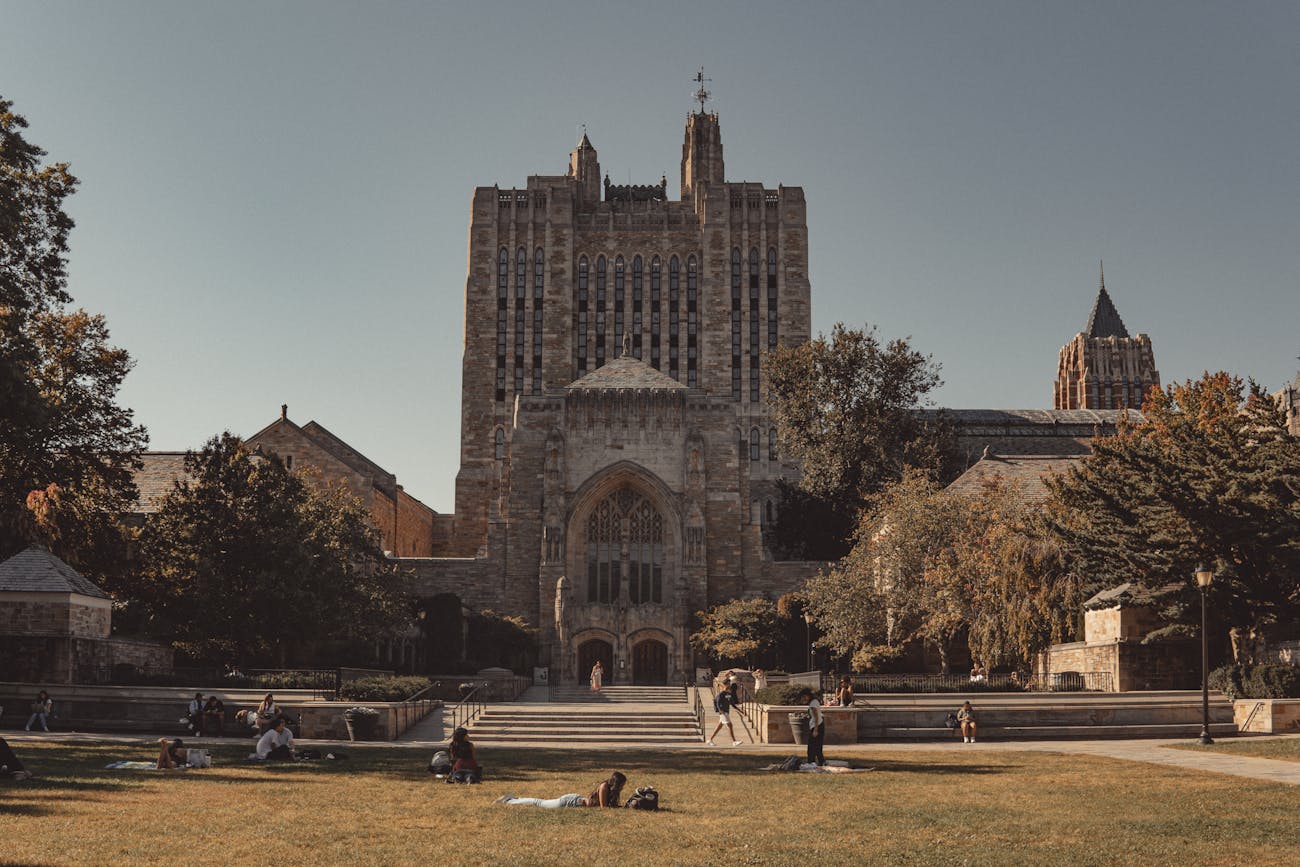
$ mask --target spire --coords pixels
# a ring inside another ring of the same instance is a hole
[[[1099,293],[1090,314],[1084,333],[1090,338],[1105,337],[1129,337],[1127,330],[1106,289],[1104,279],[1104,263],[1101,264]]]

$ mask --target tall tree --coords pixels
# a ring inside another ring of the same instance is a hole
[[[953,452],[952,427],[944,418],[926,422],[915,413],[941,383],[938,365],[901,338],[882,343],[875,328],[851,329],[839,322],[830,334],[794,347],[779,346],[768,355],[767,372],[770,404],[782,447],[801,462],[800,486],[810,499],[798,508],[781,508],[772,546],[784,555],[828,559],[843,554],[842,544],[808,551],[809,518],[827,514],[848,515],[843,529],[851,529],[857,512],[873,494],[902,477],[908,467],[928,467],[943,474],[949,470]],[[825,521],[814,521],[824,529]]]
[[[1235,633],[1234,651],[1253,646],[1253,639],[1280,625],[1292,631],[1300,620],[1300,440],[1288,435],[1284,414],[1262,388],[1221,371],[1150,393],[1143,407],[1144,421],[1122,423],[1114,436],[1094,439],[1092,457],[1050,488],[1069,519],[1057,522],[1060,530],[1086,570],[1111,586],[1134,579],[1155,587],[1181,581],[1192,598],[1191,575],[1198,562],[1212,563],[1217,575],[1210,592],[1213,605]],[[1183,607],[1189,620],[1200,612],[1191,605]]]
[[[186,455],[187,480],[179,481],[146,525],[140,539],[141,578],[129,597],[144,610],[151,633],[172,638],[178,646],[199,657],[272,658],[283,664],[291,644],[325,639],[367,637],[405,623],[407,616],[391,588],[391,569],[387,568],[368,511],[341,485],[322,487],[287,469],[277,457],[254,456],[240,439],[227,433],[210,440],[202,451]]]
[[[11,103],[0,97],[0,557],[32,541],[43,541],[90,574],[99,576],[124,552],[124,541],[114,522],[135,497],[131,470],[147,441],[144,429],[133,423],[131,411],[116,404],[117,391],[132,364],[126,352],[111,346],[104,317],[72,309],[66,287],[67,239],[73,224],[62,206],[77,184],[65,163],[43,164],[44,151],[24,139],[25,119],[13,112]]]
[[[697,650],[719,660],[738,662],[751,665],[769,656],[777,647],[781,633],[777,606],[765,597],[744,600],[736,599],[696,613],[701,625],[690,637],[690,642]]]

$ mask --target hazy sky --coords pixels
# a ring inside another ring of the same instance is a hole
[[[953,407],[1050,407],[1058,349],[1085,325],[1104,258],[1108,288],[1130,332],[1149,332],[1165,382],[1223,368],[1276,388],[1295,375],[1300,338],[1300,4],[1293,2],[687,2],[518,3],[0,2],[0,90],[31,123],[27,134],[83,181],[74,199],[69,288],[79,304],[107,315],[114,339],[138,361],[122,392],[159,450],[192,448],[224,428],[248,436],[276,418],[281,402],[299,424],[314,418],[398,476],[409,492],[449,512],[458,457],[459,374],[469,206],[474,185],[524,186],[528,174],[562,174],[583,122],[615,182],[655,183],[665,172],[676,190],[682,133],[698,66],[712,79],[730,179],[803,186],[807,194],[814,329],[875,322],[886,336],[909,335],[944,366],[939,402]]]

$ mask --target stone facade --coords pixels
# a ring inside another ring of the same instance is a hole
[[[1294,381],[1272,396],[1285,414],[1289,432],[1294,436],[1300,436],[1300,374],[1297,375]]]
[[[1112,410],[1130,408],[1140,409],[1147,389],[1160,386],[1160,377],[1155,365],[1150,337],[1144,333],[1130,337],[1106,290],[1103,271],[1099,293],[1086,327],[1060,350],[1057,378],[1054,388],[1054,408],[1059,409],[1097,409]]]
[[[687,117],[678,200],[668,200],[667,183],[617,187],[601,176],[596,150],[584,134],[563,175],[530,177],[524,188],[479,187],[472,196],[462,384],[461,451],[454,517],[440,516],[432,524],[439,557],[404,561],[416,594],[456,593],[468,605],[519,615],[540,628],[542,655],[561,679],[578,680],[600,658],[611,682],[676,682],[693,666],[687,631],[693,612],[732,598],[788,591],[814,571],[817,564],[774,562],[764,550],[762,528],[775,515],[776,482],[798,475],[777,444],[761,380],[764,351],[808,340],[810,323],[806,214],[802,189],[725,181],[719,118],[699,110]]]

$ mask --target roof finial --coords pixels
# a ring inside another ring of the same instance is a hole
[[[705,102],[711,98],[711,94],[704,86],[704,82],[711,82],[711,79],[704,76],[704,69],[702,65],[694,79],[698,86],[694,96],[696,100],[700,103],[700,114],[705,114]]]
[[[1104,269],[1104,260],[1099,260],[1100,266],[1100,291],[1105,292]]]
[[[281,407],[281,416],[280,414],[281,419],[287,419],[287,404],[282,404]]]

